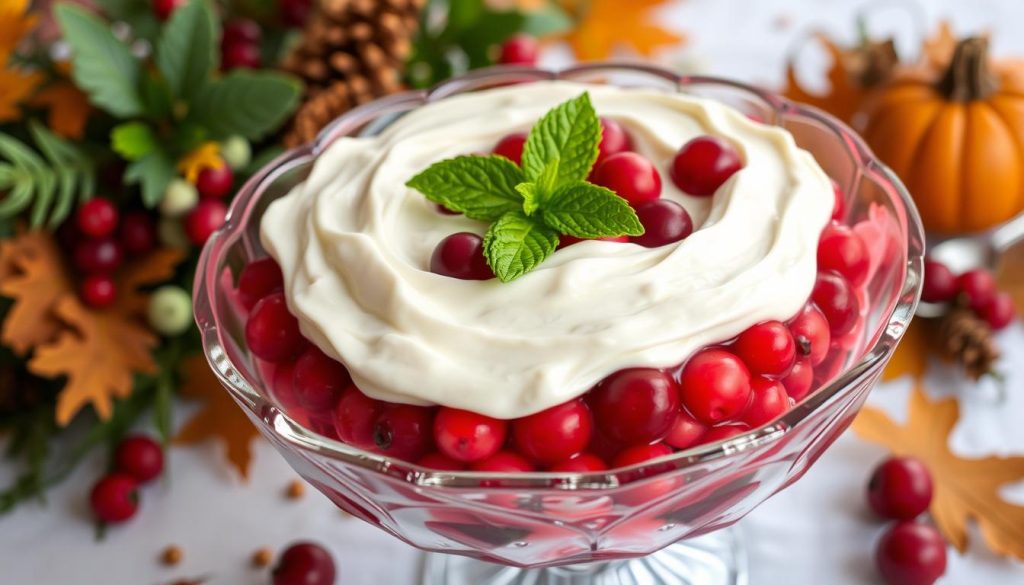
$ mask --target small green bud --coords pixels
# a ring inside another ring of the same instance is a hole
[[[193,322],[191,298],[185,290],[177,286],[171,285],[165,285],[155,290],[150,299],[147,316],[151,327],[156,331],[166,336],[178,335],[188,330]]]

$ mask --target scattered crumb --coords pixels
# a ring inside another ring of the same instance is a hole
[[[305,494],[305,484],[300,480],[296,479],[289,483],[286,490],[286,496],[290,499],[299,499]]]
[[[182,561],[184,554],[180,546],[170,545],[164,549],[161,555],[161,562],[165,565],[170,566],[174,566],[178,564]]]
[[[258,568],[264,568],[270,566],[273,561],[273,553],[271,549],[266,547],[263,547],[254,552],[252,556],[252,565]]]

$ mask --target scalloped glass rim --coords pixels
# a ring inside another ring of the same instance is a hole
[[[376,472],[402,478],[410,484],[438,487],[497,489],[521,488],[582,489],[593,490],[610,489],[778,441],[811,413],[837,399],[845,389],[854,387],[892,354],[914,313],[920,292],[923,263],[923,228],[911,197],[894,173],[874,157],[861,138],[839,120],[813,107],[797,104],[774,94],[738,82],[707,76],[680,76],[659,67],[633,64],[593,63],[555,71],[515,66],[492,67],[449,80],[427,90],[408,91],[383,98],[348,111],[325,128],[314,142],[286,151],[249,179],[236,196],[223,227],[212,236],[202,252],[194,288],[195,312],[206,354],[217,376],[239,404],[266,422],[278,438],[291,445]],[[898,218],[906,229],[908,252],[905,278],[875,343],[865,350],[864,356],[830,383],[818,389],[775,422],[723,441],[704,445],[636,465],[600,473],[498,473],[433,471],[410,463],[367,452],[317,434],[300,425],[257,392],[227,358],[213,311],[215,290],[220,269],[217,259],[238,239],[262,192],[261,187],[300,165],[310,162],[337,138],[388,115],[408,110],[410,105],[421,105],[475,88],[514,82],[571,79],[598,74],[639,74],[660,78],[682,92],[688,86],[716,86],[745,93],[774,113],[774,124],[783,114],[811,119],[832,131],[843,142],[860,171],[889,186],[899,197],[906,216]],[[652,474],[642,473],[650,467]]]

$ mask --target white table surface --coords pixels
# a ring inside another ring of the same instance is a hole
[[[342,516],[333,505],[310,488],[301,500],[287,500],[282,493],[295,474],[267,443],[258,440],[248,484],[224,464],[219,445],[172,449],[169,458],[169,480],[145,488],[140,514],[125,526],[112,528],[102,542],[95,541],[87,504],[88,490],[105,465],[105,454],[98,453],[47,496],[47,504],[29,503],[0,519],[0,585],[163,585],[182,578],[207,577],[210,585],[269,583],[267,574],[249,566],[252,551],[265,546],[276,550],[297,539],[309,538],[328,545],[336,557],[340,585],[407,585],[417,581],[420,553],[362,522]],[[874,583],[873,546],[883,527],[868,516],[863,503],[864,484],[872,466],[885,455],[882,449],[846,434],[801,481],[761,506],[739,525],[748,545],[752,585],[847,585]],[[831,0],[685,0],[662,11],[666,25],[686,31],[694,41],[687,49],[669,51],[666,60],[752,82],[779,83],[786,45],[802,27],[815,23],[852,38],[851,15],[862,2]],[[999,338],[1005,354],[1002,369],[1009,372],[1006,403],[997,403],[991,382],[970,389],[949,370],[933,369],[927,386],[934,395],[961,395],[962,417],[950,442],[963,455],[1024,454],[1024,426],[1018,423],[1024,405],[1024,329],[1018,321]],[[996,51],[1024,55],[1024,3],[1014,0],[928,1],[924,7],[930,19],[954,15],[958,32],[994,28]],[[1024,564],[994,557],[983,548],[976,533],[970,551],[962,557],[951,551],[945,584],[1024,584]],[[879,387],[870,399],[898,417],[904,408],[910,385],[905,379]],[[170,543],[182,547],[185,559],[172,569],[159,564],[160,551]],[[881,28],[909,29],[896,11],[885,9],[876,23]],[[15,471],[6,463],[0,464],[0,485],[9,482]],[[1008,497],[1024,504],[1023,483],[1006,491]],[[556,48],[545,57],[552,63],[562,62],[565,55]],[[183,421],[189,407],[178,408],[177,423]]]

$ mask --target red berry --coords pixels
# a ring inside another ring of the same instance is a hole
[[[201,198],[206,198],[219,199],[225,197],[231,190],[234,177],[231,169],[222,159],[220,168],[204,168],[199,174],[196,181],[196,187]]]
[[[979,316],[985,320],[993,331],[997,331],[1005,328],[1014,320],[1015,314],[1015,310],[1013,298],[1010,294],[1003,292],[998,292],[991,300],[980,308],[979,312]]]
[[[414,461],[429,451],[433,447],[432,434],[433,421],[435,408],[401,404],[387,404],[382,409],[374,421],[373,438],[378,451],[383,454],[406,461]]]
[[[541,465],[548,465],[571,458],[585,449],[591,438],[593,424],[590,409],[582,399],[575,399],[512,422],[512,435],[517,451]]]
[[[504,157],[519,165],[521,164],[522,155],[527,136],[527,133],[513,133],[502,138],[497,144],[492,151],[493,154],[499,155]]]
[[[465,469],[465,464],[455,460],[439,452],[432,452],[420,458],[417,462],[419,466],[431,469],[443,471],[460,471]]]
[[[434,204],[438,212],[444,215],[460,215],[460,212],[450,210],[440,204]]]
[[[707,424],[714,424],[733,419],[742,412],[747,405],[751,396],[750,373],[740,358],[730,352],[720,349],[705,349],[691,357],[684,367],[680,378],[681,398],[688,411],[697,419]]]
[[[849,283],[839,274],[831,272],[818,273],[817,280],[812,295],[812,299],[829,323],[831,336],[839,337],[853,330],[857,323],[860,309],[858,300]]]
[[[87,274],[109,274],[117,270],[123,262],[123,255],[121,247],[115,240],[108,238],[101,239],[87,239],[79,243],[74,252],[75,265],[80,272]]]
[[[832,219],[836,221],[843,221],[846,211],[845,194],[836,182],[832,181],[834,196],[835,200],[832,215]]]
[[[837,224],[831,224],[825,228],[819,241],[817,256],[819,270],[832,270],[842,275],[855,287],[863,285],[867,278],[870,264],[867,249],[862,240],[848,226]]]
[[[876,467],[871,476],[867,489],[868,502],[873,511],[881,517],[896,520],[909,520],[915,518],[927,510],[931,502],[933,491],[932,477],[924,463],[914,457],[890,457]]]
[[[131,476],[141,484],[153,480],[162,473],[164,464],[164,455],[162,447],[156,441],[149,437],[141,435],[135,435],[124,438],[117,446],[114,457],[116,469]]]
[[[504,445],[507,432],[507,422],[464,410],[444,407],[439,410],[434,422],[434,438],[440,452],[458,461],[469,462],[481,461],[496,453]]]
[[[153,250],[157,243],[157,235],[155,223],[148,213],[140,211],[126,213],[120,223],[119,241],[126,253],[136,256],[143,255]]]
[[[272,572],[273,580],[273,585],[334,585],[336,573],[334,561],[330,553],[320,545],[309,542],[299,542],[289,546],[282,554]]]
[[[539,43],[535,38],[527,35],[520,34],[512,37],[502,43],[498,63],[506,65],[535,65],[538,59],[539,53]]]
[[[293,386],[296,398],[302,407],[314,414],[329,412],[334,406],[341,392],[351,384],[351,379],[345,366],[325,354],[316,346],[310,344],[295,362]]]
[[[609,438],[623,445],[634,445],[660,440],[670,429],[679,408],[678,388],[674,380],[664,371],[648,368],[632,368],[618,371],[606,378],[592,391],[590,401],[597,427]]]
[[[671,429],[664,439],[665,443],[677,449],[685,449],[694,445],[698,444],[701,439],[708,429],[706,425],[698,421],[691,415],[685,411],[680,411],[677,415]]]
[[[202,200],[189,212],[184,221],[184,227],[186,234],[191,242],[198,246],[204,245],[211,235],[223,225],[227,214],[227,207],[222,201],[213,199]]]
[[[940,303],[951,302],[955,297],[958,291],[957,278],[945,264],[927,258],[924,263],[924,269],[922,293],[921,300],[933,303]]]
[[[247,343],[251,352],[262,360],[273,362],[283,362],[294,356],[301,347],[304,340],[299,329],[298,321],[288,310],[283,293],[277,292],[263,298],[255,305],[246,324],[245,334]]]
[[[102,308],[110,306],[116,301],[117,294],[115,281],[107,275],[101,274],[93,274],[84,278],[80,287],[80,296],[87,306],[98,308]]]
[[[754,377],[751,382],[752,396],[750,404],[741,416],[741,421],[754,429],[774,420],[789,410],[790,404],[790,399],[783,385],[778,381],[760,377]]]
[[[693,225],[692,220],[685,208],[673,201],[665,199],[658,199],[640,205],[636,210],[637,215],[645,230],[642,235],[630,237],[632,242],[650,248],[658,247],[679,241],[688,237],[693,232]]]
[[[265,296],[283,287],[283,277],[280,267],[273,258],[267,257],[250,263],[242,270],[238,280],[238,292],[240,300],[247,309],[251,309],[257,302]]]
[[[103,198],[94,198],[79,206],[76,216],[76,222],[80,232],[85,235],[96,238],[101,238],[111,235],[117,227],[119,214],[113,203]]]
[[[644,157],[634,152],[621,152],[616,154],[608,156],[595,170],[592,182],[610,189],[630,203],[634,207],[659,198],[662,188],[660,175],[654,165]]]
[[[708,444],[726,440],[741,434],[750,430],[750,427],[743,423],[735,423],[716,426],[709,429],[702,437],[700,443],[703,444]]]
[[[469,468],[471,471],[478,472],[519,473],[524,473],[536,470],[532,463],[523,457],[515,453],[507,451],[500,451],[483,460],[471,464]]]
[[[483,252],[483,239],[474,233],[461,232],[449,236],[442,240],[435,249],[431,257],[430,266],[431,272],[445,276],[466,280],[485,280],[493,278],[493,273],[487,264]]]
[[[831,336],[829,323],[819,309],[809,303],[788,326],[794,339],[798,358],[806,358],[810,360],[811,365],[817,366],[827,357]]]
[[[246,42],[232,42],[222,45],[221,58],[221,67],[225,70],[230,70],[240,68],[244,68],[257,69],[261,67],[262,60],[259,46],[255,44]]]
[[[803,359],[798,359],[788,375],[781,380],[782,383],[787,393],[794,401],[799,402],[810,392],[813,382],[813,368],[809,360]]]
[[[610,156],[628,151],[632,149],[632,141],[629,135],[621,124],[612,119],[602,117],[600,120],[602,137],[599,146],[599,152],[594,166],[599,165]]]
[[[251,44],[259,44],[262,37],[262,31],[258,23],[250,19],[241,18],[230,21],[224,25],[221,42],[222,46],[228,44],[239,42],[243,42]]]
[[[588,453],[581,453],[573,457],[555,464],[550,467],[550,471],[554,472],[571,473],[596,473],[608,470],[607,464],[598,456]]]
[[[334,415],[334,422],[335,430],[341,441],[361,449],[373,450],[377,447],[374,437],[375,419],[387,404],[369,397],[353,385],[349,385],[341,394],[335,406]]]
[[[673,159],[672,168],[672,178],[676,185],[687,194],[695,196],[710,196],[734,174],[742,168],[742,161],[737,151],[728,141],[712,136],[700,136],[683,145]]]
[[[887,585],[932,585],[946,572],[946,543],[940,533],[932,526],[912,521],[903,521],[892,525],[883,535],[877,546],[876,553],[876,562],[879,571]]]
[[[188,0],[152,0],[152,9],[158,20],[165,21],[169,18],[175,9],[184,4]]]
[[[970,308],[977,313],[996,296],[997,287],[995,279],[990,271],[983,269],[976,269],[961,274],[956,281],[960,294],[964,295]]]
[[[796,344],[790,331],[784,324],[778,321],[767,321],[752,326],[739,335],[732,349],[744,362],[751,373],[769,376],[783,376],[789,371],[795,361],[797,352]]]
[[[116,523],[124,521],[132,517],[136,513],[139,501],[136,480],[129,475],[122,473],[111,473],[98,481],[92,489],[90,496],[90,502],[93,513],[100,522],[111,523]]]
[[[659,443],[649,445],[640,445],[629,448],[623,451],[616,456],[612,464],[613,468],[624,467],[641,463],[653,459],[673,454],[672,449],[667,445]]]
[[[280,0],[279,4],[282,18],[286,25],[293,27],[300,27],[305,24],[312,9],[313,4],[313,0]]]

